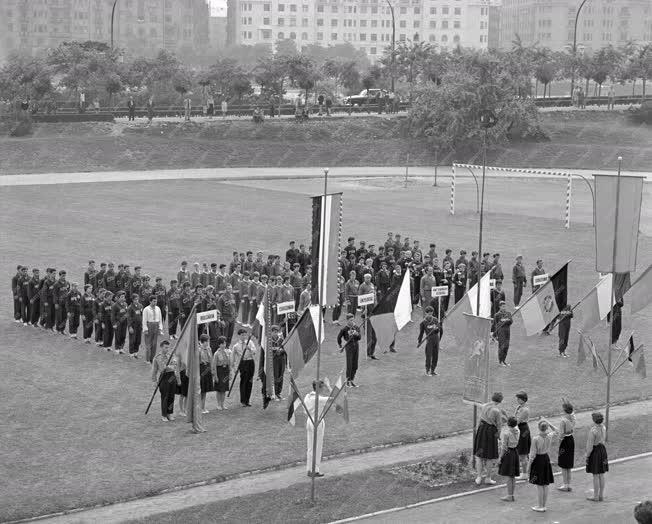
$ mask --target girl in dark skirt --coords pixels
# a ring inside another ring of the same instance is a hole
[[[503,417],[503,413],[499,406],[503,399],[502,393],[497,392],[492,395],[492,402],[483,405],[480,412],[480,422],[475,434],[473,451],[475,456],[480,460],[476,461],[477,476],[475,482],[478,486],[484,482],[488,484],[497,484],[491,477],[492,470],[494,461],[499,458],[498,445],[499,430],[502,424]]]
[[[231,352],[226,346],[226,337],[220,336],[217,340],[218,346],[212,360],[212,373],[217,400],[218,410],[224,410],[228,409],[224,405],[225,398],[230,386],[230,368]]]
[[[187,416],[186,410],[187,398],[189,386],[189,378],[187,374],[185,364],[180,361],[179,363],[180,369],[180,373],[181,385],[177,385],[177,394],[179,397],[179,412],[180,416]]]
[[[206,408],[206,393],[214,390],[213,383],[213,377],[211,368],[212,354],[209,343],[209,334],[201,334],[200,339],[199,355],[200,377],[201,405],[203,415],[210,413]]]
[[[514,501],[515,479],[519,476],[520,472],[519,456],[517,448],[520,436],[520,432],[517,426],[517,419],[510,416],[507,422],[508,427],[503,430],[501,436],[501,444],[502,454],[499,467],[499,475],[507,477],[507,495],[500,499],[504,501]]]
[[[562,405],[564,413],[559,426],[559,432],[560,442],[557,462],[562,471],[562,484],[557,490],[571,492],[571,471],[574,466],[574,462],[575,444],[573,434],[576,422],[572,404],[564,399]]]
[[[586,451],[586,472],[592,474],[594,487],[593,496],[587,498],[588,500],[597,501],[603,501],[604,493],[605,479],[604,474],[609,471],[607,451],[604,445],[606,430],[603,424],[603,415],[598,412],[593,412],[592,417],[594,424],[590,429],[588,433]]]
[[[554,479],[551,465],[549,455],[553,435],[556,433],[556,429],[546,420],[541,420],[538,425],[539,434],[533,438],[531,448],[529,464],[529,483],[537,485],[538,501],[538,505],[531,508],[538,512],[545,512],[549,488],[548,485],[554,483]]]
[[[531,438],[530,429],[528,424],[529,418],[529,407],[527,407],[528,396],[525,391],[519,391],[516,395],[518,406],[516,409],[514,416],[517,420],[520,434],[517,450],[519,455],[520,467],[522,474],[520,478],[524,480],[528,479],[527,474],[528,457],[530,452],[531,442]]]

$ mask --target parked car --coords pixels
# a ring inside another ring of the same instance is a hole
[[[393,101],[395,97],[394,93],[381,89],[365,89],[358,94],[349,96],[344,98],[344,105],[362,106],[369,103],[375,103],[376,97],[379,92],[382,99],[385,95],[389,94],[389,98]]]

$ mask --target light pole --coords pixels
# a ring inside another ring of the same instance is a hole
[[[110,44],[112,50],[114,46],[114,19],[115,11],[118,0],[114,0],[111,13],[110,33]]]
[[[393,6],[389,0],[386,1],[389,7],[392,18],[392,29],[391,52],[392,53],[391,60],[392,73],[391,80],[391,90],[394,94],[395,86],[395,17],[394,10]]]
[[[572,100],[573,93],[574,89],[575,73],[575,63],[577,43],[577,29],[578,21],[581,10],[587,1],[588,0],[582,0],[582,1],[578,8],[576,13],[574,25],[573,42],[572,50],[573,56],[572,72],[571,83],[571,88],[570,95]]]

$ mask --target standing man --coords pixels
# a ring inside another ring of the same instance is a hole
[[[500,304],[506,301],[505,293],[502,287],[502,280],[496,280],[495,288],[491,290],[490,294],[491,306],[491,317],[493,318],[500,309]]]
[[[283,401],[282,394],[286,364],[286,353],[283,347],[283,337],[278,326],[274,324],[271,328],[271,335],[270,339],[273,358],[273,362],[275,401]]]
[[[127,104],[128,114],[128,121],[134,121],[135,119],[135,110],[136,106],[132,96],[130,97]]]
[[[422,302],[424,306],[428,305],[432,307],[432,303],[438,300],[432,296],[432,288],[437,286],[436,279],[434,275],[432,266],[427,266],[425,275],[421,277],[420,286],[420,294]]]
[[[125,292],[120,290],[117,295],[117,300],[113,305],[111,311],[111,321],[115,335],[115,351],[120,354],[124,354],[124,346],[127,333],[128,319],[128,315]]]
[[[27,325],[29,321],[29,284],[30,278],[28,274],[28,269],[26,266],[22,266],[18,283],[19,290],[20,316],[20,321],[25,325]]]
[[[156,277],[155,281],[155,285],[152,291],[154,296],[156,296],[157,300],[157,306],[160,308],[162,316],[162,320],[165,321],[167,314],[167,291],[165,287],[162,283],[162,277]]]
[[[347,312],[347,323],[340,331],[337,336],[337,343],[341,352],[346,350],[346,386],[351,387],[358,387],[354,382],[356,373],[358,368],[359,352],[359,343],[361,336],[359,327],[355,324],[353,315]],[[342,340],[346,341],[343,348],[342,345]]]
[[[429,306],[424,309],[425,316],[420,325],[420,329],[417,344],[417,348],[421,346],[425,335],[425,358],[426,376],[437,376],[436,368],[438,363],[438,359],[440,335],[440,326],[433,314],[434,310]]]
[[[46,330],[50,330],[55,331],[54,327],[55,325],[55,316],[54,297],[53,293],[56,276],[55,275],[56,270],[53,268],[47,268],[46,276],[41,287],[40,301],[42,309],[42,324]]]
[[[227,340],[227,347],[229,347],[233,338],[235,322],[237,317],[236,302],[231,284],[227,284],[225,292],[217,299],[217,309],[219,312],[224,323],[223,334]]]
[[[66,271],[62,269],[59,273],[59,279],[53,286],[53,298],[55,306],[55,313],[56,331],[60,334],[64,334],[67,321],[67,307],[66,309],[67,298],[70,291],[70,285],[66,279]]]
[[[358,289],[358,294],[363,295],[372,293],[374,296],[374,301],[376,297],[376,290],[371,280],[371,274],[367,273],[363,277],[364,281],[360,285]],[[365,326],[365,330],[369,331],[371,328],[367,313],[369,305],[362,308],[362,315]],[[375,345],[367,345],[367,356],[372,359],[375,359],[374,353],[375,351]]]
[[[162,317],[160,308],[156,304],[157,301],[156,296],[152,295],[149,302],[149,306],[144,308],[142,317],[143,333],[145,337],[146,355],[146,361],[151,363],[156,355],[156,349],[158,334],[163,335],[163,328]]]
[[[478,259],[478,252],[474,250],[468,264],[468,281],[469,289],[473,287],[477,283],[478,279],[478,270],[480,263]]]
[[[97,271],[95,268],[95,260],[89,260],[87,269],[84,275],[84,287],[89,284],[94,285],[96,284],[95,277],[96,279]],[[95,288],[94,291],[98,291]]]
[[[138,354],[141,342],[143,327],[142,317],[143,307],[140,302],[140,298],[137,294],[132,297],[132,301],[127,310],[127,324],[129,335],[129,356],[136,359],[138,358]]]
[[[183,260],[181,264],[181,267],[177,274],[177,281],[179,286],[182,287],[185,282],[190,282],[190,276],[189,272],[187,268],[187,261]]]
[[[524,290],[527,284],[527,279],[525,269],[522,263],[523,258],[521,254],[516,257],[516,261],[512,271],[512,280],[514,288],[514,305],[518,308]]]
[[[190,97],[186,96],[184,100],[184,109],[185,121],[188,122],[190,121],[192,105],[192,101]]]
[[[169,351],[170,344],[166,339],[160,343],[160,351],[153,361],[152,370],[152,381],[158,383],[161,399],[161,410],[162,420],[165,422],[174,420],[173,412],[174,402],[177,387],[181,386],[180,370],[180,364],[179,359],[175,352],[170,358]]]
[[[231,368],[239,370],[240,376],[240,401],[243,407],[251,407],[250,401],[255,367],[256,345],[251,340],[247,341],[247,331],[244,329],[239,329],[237,333],[239,340],[233,347],[232,354]]]
[[[299,249],[296,249],[295,245],[295,241],[291,241],[289,244],[289,248],[286,252],[286,261],[290,263],[293,268],[294,264],[298,262],[299,254]]]
[[[545,269],[543,267],[543,263],[542,259],[538,259],[536,263],[536,267],[534,269],[531,274],[531,287],[533,295],[542,285],[534,285],[534,277],[537,276],[542,275],[546,273]]]
[[[166,301],[167,307],[169,311],[168,326],[169,335],[171,339],[176,339],[177,324],[181,315],[181,292],[177,284],[177,280],[174,279],[170,281],[170,289],[167,294]]]
[[[573,317],[573,313],[570,305],[566,305],[559,315],[558,321],[559,327],[558,326],[559,344],[558,349],[560,357],[569,357],[566,353],[571,326],[571,320]]]
[[[105,288],[110,291],[115,295],[118,290],[118,286],[116,278],[116,274],[114,268],[114,263],[110,262],[108,264],[108,268],[104,276]]]
[[[70,335],[70,338],[77,339],[77,332],[79,327],[79,323],[81,310],[81,294],[78,288],[78,283],[73,282],[69,293],[66,300],[66,307],[68,319],[68,331]]]
[[[323,477],[324,475],[319,471],[320,467],[322,453],[325,423],[322,419],[317,428],[317,444],[316,449],[313,449],[314,439],[314,426],[310,418],[307,418],[306,425],[307,447],[307,473],[309,477],[313,476],[312,468],[313,458],[313,452],[315,459],[315,468],[314,477]],[[315,380],[312,384],[313,391],[307,394],[304,399],[304,405],[310,415],[315,423],[319,420],[320,415],[328,401],[331,390],[322,380]],[[317,395],[319,395],[318,404],[321,410],[317,413]]]
[[[506,358],[508,353],[510,341],[510,327],[513,321],[512,318],[512,314],[506,310],[506,305],[505,301],[501,301],[499,305],[499,310],[496,314],[493,321],[493,327],[492,331],[494,336],[498,342],[498,355],[499,365],[505,367],[509,367],[509,363],[506,363]]]
[[[28,322],[35,327],[37,327],[40,316],[40,290],[41,282],[39,269],[35,268],[32,271],[33,274],[28,283],[29,315],[30,315]]]
[[[493,255],[493,261],[491,265],[491,278],[495,279],[496,281],[500,280],[500,281],[504,280],[504,276],[501,264],[500,263],[500,254],[497,253]]]

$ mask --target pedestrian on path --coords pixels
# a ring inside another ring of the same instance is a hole
[[[501,452],[501,456],[499,468],[499,475],[507,477],[507,495],[500,499],[509,503],[514,501],[515,482],[520,473],[519,456],[518,449],[520,434],[516,417],[509,417],[507,424],[508,427],[503,429],[500,442]]]
[[[606,431],[603,421],[604,419],[602,413],[595,412],[591,414],[594,424],[590,429],[588,433],[586,449],[586,472],[593,475],[593,483],[594,487],[592,496],[587,497],[588,500],[595,501],[603,501],[605,482],[605,478],[604,474],[609,471],[608,458],[606,449],[604,445],[605,441]]]
[[[529,482],[537,486],[537,490],[538,504],[531,509],[537,512],[545,512],[549,489],[549,485],[554,483],[554,478],[549,457],[552,439],[557,430],[551,423],[544,419],[540,421],[538,425],[539,433],[532,441],[529,465]]]
[[[563,400],[562,406],[564,413],[559,426],[559,434],[560,442],[558,454],[558,465],[562,471],[562,484],[558,489],[562,491],[572,492],[571,483],[571,471],[574,466],[575,443],[573,434],[576,423],[576,419],[573,411],[573,407],[570,402]]]

